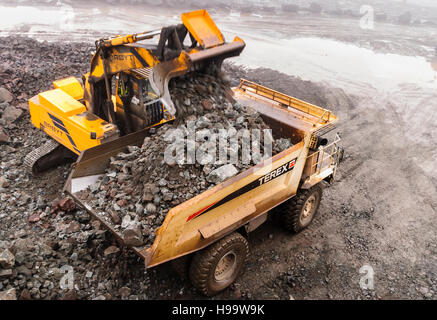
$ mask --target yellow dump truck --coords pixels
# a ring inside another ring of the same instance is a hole
[[[265,121],[271,128],[275,137],[291,138],[294,146],[222,183],[180,204],[169,211],[160,227],[155,230],[156,237],[154,243],[147,247],[131,247],[137,254],[144,259],[147,269],[172,260],[185,267],[193,285],[202,293],[209,296],[216,294],[230,285],[242,270],[249,251],[249,246],[245,236],[265,222],[273,208],[280,206],[278,212],[285,227],[293,232],[298,232],[309,225],[317,212],[322,195],[321,181],[332,183],[335,177],[338,164],[342,155],[342,149],[337,145],[341,138],[333,131],[338,118],[330,111],[246,80],[241,80],[240,85],[233,89],[235,99],[243,105],[250,106],[259,112]],[[124,151],[128,145],[141,145],[149,130],[142,130],[122,137],[110,143],[100,145],[82,152],[65,185],[65,189],[75,200],[78,204],[99,220],[123,243],[123,237],[91,205],[79,197],[80,192],[95,183],[109,165],[110,157]],[[333,136],[329,142],[327,136]]]

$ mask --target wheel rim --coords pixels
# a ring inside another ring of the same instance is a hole
[[[311,222],[312,218],[313,218],[316,206],[316,197],[313,193],[306,201],[303,207],[300,217],[300,224],[304,226]]]
[[[234,273],[237,267],[237,257],[234,251],[232,250],[225,254],[219,261],[216,266],[214,273],[214,278],[217,282],[221,282],[230,279]]]

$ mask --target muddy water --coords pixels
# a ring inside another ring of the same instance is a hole
[[[364,85],[370,85],[383,91],[389,91],[397,90],[401,84],[410,83],[423,87],[437,89],[436,72],[424,57],[417,57],[377,53],[371,50],[329,39],[311,38],[283,39],[279,40],[271,39],[261,39],[253,35],[248,34],[243,37],[247,43],[247,47],[243,55],[235,60],[238,64],[254,67],[262,66],[289,74],[299,76],[305,80],[316,81],[327,81],[341,87],[348,87],[352,82]]]
[[[363,86],[370,86],[385,91],[395,91],[400,84],[408,83],[423,87],[437,87],[436,72],[424,57],[405,56],[394,54],[383,54],[349,43],[315,37],[293,37],[287,28],[272,21],[274,17],[255,15],[242,15],[238,12],[223,13],[219,12],[211,12],[229,41],[237,34],[246,41],[247,46],[242,56],[233,60],[238,64],[256,68],[260,66],[276,70],[312,81],[327,81],[337,86],[343,87],[355,83],[350,87],[359,90]],[[74,7],[58,2],[58,4],[43,7],[21,6],[0,6],[0,35],[18,32],[41,39],[65,39],[65,35],[75,40],[95,40],[97,36],[137,32],[156,29],[162,26],[179,23],[179,9],[171,9],[124,6],[119,6],[116,10],[110,7],[96,6]]]

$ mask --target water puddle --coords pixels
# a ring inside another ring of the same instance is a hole
[[[371,50],[354,45],[328,39],[317,38],[275,39],[263,39],[248,34],[240,36],[246,41],[247,45],[243,55],[235,59],[235,63],[251,67],[264,67],[274,69],[290,75],[298,76],[305,80],[334,82],[338,85],[354,83],[372,87],[386,91],[398,90],[401,84],[409,83],[424,87],[430,87],[437,88],[436,72],[428,61],[423,57],[404,56],[395,54],[387,54],[377,53]]]

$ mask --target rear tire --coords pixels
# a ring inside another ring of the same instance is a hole
[[[247,240],[240,234],[235,232],[218,241],[210,246],[195,254],[191,264],[189,273],[190,279],[193,285],[198,291],[207,296],[212,296],[217,294],[233,283],[243,268],[249,252],[249,248]]]
[[[297,194],[293,198],[286,202],[278,208],[282,224],[287,230],[294,233],[298,233],[309,226],[316,215],[322,198],[322,188],[318,185],[316,185],[307,190],[299,190]]]

